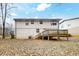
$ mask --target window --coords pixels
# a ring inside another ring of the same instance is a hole
[[[40,21],[40,24],[43,24],[43,21]]]
[[[31,24],[34,24],[34,20],[33,21],[32,19]]]
[[[29,35],[28,39],[32,39],[31,35],[30,37]]]
[[[36,32],[39,33],[39,29],[36,29]]]
[[[25,23],[25,25],[28,25],[28,23]]]
[[[57,23],[51,23],[51,25],[57,25]]]
[[[70,25],[72,24],[68,24],[68,27],[72,26]]]
[[[61,28],[64,28],[64,25],[62,25]]]

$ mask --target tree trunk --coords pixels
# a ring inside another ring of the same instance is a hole
[[[8,9],[9,11],[12,7],[11,8],[7,8],[8,6],[8,4],[6,3],[0,3],[0,8],[1,6],[0,10],[1,8],[1,12],[2,24],[3,35],[2,33],[3,36],[2,37],[4,40],[6,36],[5,35],[6,29],[5,24],[6,26],[6,20],[8,13]]]
[[[3,40],[5,37],[5,22],[3,22]]]
[[[1,38],[5,39],[5,24],[7,12],[7,4],[6,2],[3,9],[3,4],[1,2],[1,10],[3,23],[3,37]]]

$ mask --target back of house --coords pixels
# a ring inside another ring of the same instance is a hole
[[[48,29],[50,29],[54,30],[59,28],[59,21],[62,19],[26,19],[18,18],[13,19],[15,20],[15,31],[16,39],[26,39],[33,38],[38,34]]]

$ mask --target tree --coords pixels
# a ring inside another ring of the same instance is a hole
[[[2,23],[3,27],[2,25],[3,31],[3,40],[5,37],[5,28],[6,18],[11,16],[9,13],[12,8],[13,8],[15,7],[10,7],[10,4],[6,3],[0,3],[1,16],[2,20]]]

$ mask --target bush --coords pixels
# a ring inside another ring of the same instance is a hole
[[[12,39],[14,39],[14,31],[12,31],[10,32],[11,38]]]

